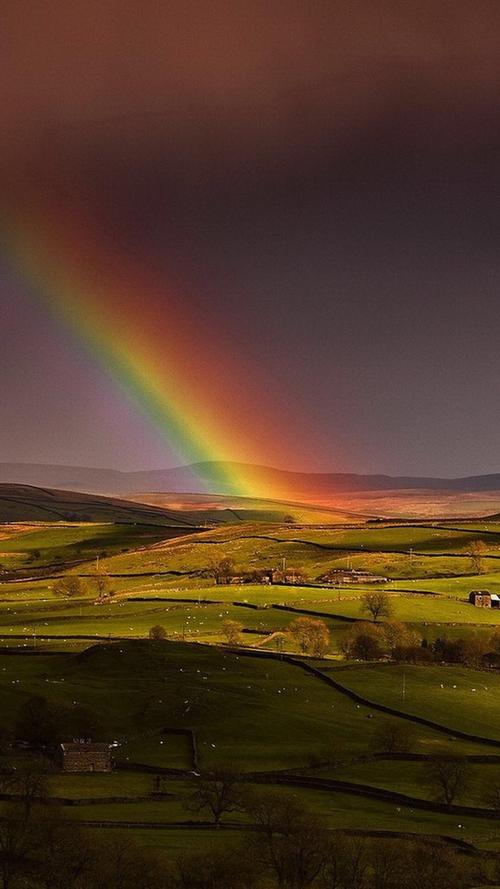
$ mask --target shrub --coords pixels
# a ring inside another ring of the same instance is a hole
[[[158,624],[151,627],[149,631],[149,639],[156,641],[165,640],[167,637],[167,632],[164,626]]]

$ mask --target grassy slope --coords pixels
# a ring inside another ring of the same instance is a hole
[[[157,507],[125,501],[119,499],[68,491],[46,489],[25,485],[0,484],[0,522],[41,521],[100,521],[179,525],[184,527],[196,525],[196,521],[192,521],[189,515],[180,512],[168,511]]]
[[[230,603],[245,600],[263,606],[277,602],[361,618],[359,598],[363,588],[323,589],[305,587],[215,586],[195,575],[209,558],[228,556],[243,567],[287,558],[288,564],[306,564],[319,572],[332,564],[345,565],[347,550],[356,566],[372,570],[386,561],[397,578],[388,588],[433,589],[439,598],[392,595],[396,618],[418,622],[430,636],[445,622],[457,624],[445,632],[459,633],[461,624],[500,622],[500,615],[460,602],[472,587],[500,588],[500,574],[441,579],[429,576],[431,563],[436,572],[472,570],[466,552],[477,535],[475,528],[372,527],[341,529],[298,528],[253,523],[208,531],[203,535],[140,549],[146,541],[138,534],[102,525],[109,549],[128,549],[101,561],[109,573],[153,571],[157,576],[112,579],[120,594],[114,603],[96,606],[90,598],[81,602],[54,600],[48,580],[0,585],[0,635],[24,634],[41,633],[119,635],[144,636],[153,623],[163,623],[171,633],[191,640],[219,640],[222,620],[229,616],[258,631],[284,628],[294,615],[268,608],[240,609]],[[311,753],[322,755],[333,749],[356,754],[368,751],[373,733],[387,717],[367,719],[368,711],[292,667],[275,661],[259,661],[204,646],[178,643],[151,647],[149,643],[121,643],[78,657],[0,657],[0,706],[10,723],[23,696],[36,692],[68,702],[78,700],[103,713],[107,735],[128,739],[118,755],[145,762],[177,766],[185,764],[185,752],[160,732],[168,725],[194,726],[199,733],[202,762],[208,766],[230,761],[242,769],[305,766]],[[465,730],[500,738],[495,699],[500,688],[496,675],[443,667],[407,668],[405,708]],[[397,809],[389,804],[337,794],[297,791],[334,826],[381,827],[461,834],[454,817]],[[88,526],[28,531],[0,544],[12,553],[43,548],[45,556],[86,548],[81,557],[91,558],[103,539]],[[348,766],[337,776],[420,795],[427,794],[420,764]],[[337,671],[338,678],[372,699],[401,707],[401,674],[398,667],[357,667]],[[133,804],[134,820],[177,820],[189,787],[180,783],[170,804]],[[473,744],[449,742],[446,737],[418,727],[417,750],[428,752],[446,746],[453,752],[478,750]],[[74,810],[74,817],[130,819],[130,811],[105,805]],[[463,818],[468,837],[490,845],[491,824]],[[481,784],[497,774],[493,766],[480,766],[467,800],[481,801]],[[137,794],[149,785],[147,776],[127,775],[122,786]],[[330,619],[334,651],[349,625]],[[496,552],[499,526],[490,538],[480,530],[491,554]],[[199,603],[160,602],[160,596],[199,599]],[[157,596],[154,602],[126,602],[121,596]],[[187,841],[177,831],[168,836],[168,843],[180,847]],[[171,569],[194,572],[183,577],[157,574]],[[89,562],[71,570],[86,574],[96,566]],[[210,598],[222,600],[222,605],[205,604]],[[68,792],[77,794],[80,778]],[[90,797],[96,784],[85,784]],[[64,778],[54,786],[62,793]],[[46,533],[44,548],[38,535]],[[409,548],[424,555],[408,555]]]
[[[119,756],[139,761],[169,765],[169,743],[161,744],[165,727],[193,727],[197,730],[201,762],[205,767],[233,763],[241,770],[280,768],[306,765],[312,753],[321,754],[333,749],[348,749],[353,753],[367,751],[374,728],[374,721],[366,719],[368,711],[294,667],[283,662],[244,657],[210,647],[177,643],[131,642],[102,645],[75,656],[47,657],[0,657],[0,699],[6,724],[11,723],[24,697],[37,693],[57,702],[79,701],[98,713],[103,721],[105,735],[128,741],[119,751]],[[439,735],[422,727],[418,732],[420,750],[433,749],[439,742]],[[386,720],[382,715],[376,724]]]
[[[103,557],[141,546],[146,546],[183,532],[178,529],[171,529],[164,526],[102,523],[73,523],[66,525],[45,524],[35,529],[23,530],[18,526],[9,533],[5,531],[0,543],[0,562],[4,569],[23,567],[30,569],[52,564],[86,560],[94,560],[98,556]]]
[[[334,672],[341,683],[372,700],[396,707],[406,712],[424,716],[437,721],[445,721],[447,725],[469,732],[491,737],[500,737],[500,709],[497,704],[500,693],[500,674],[474,670],[463,667],[445,666],[431,666],[421,667],[409,665],[403,666],[385,664],[353,667]],[[402,697],[403,672],[405,677],[406,695]]]

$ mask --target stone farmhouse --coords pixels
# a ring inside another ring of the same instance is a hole
[[[73,741],[60,744],[57,753],[57,760],[62,771],[75,773],[98,772],[110,772],[112,769],[112,762],[110,745],[106,743],[95,743],[84,741]]]
[[[500,608],[500,598],[497,594],[486,591],[472,591],[469,595],[469,603],[477,607]]]

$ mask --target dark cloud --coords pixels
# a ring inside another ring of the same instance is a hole
[[[500,394],[497,369],[500,211],[500,5],[496,2],[295,2],[86,2],[18,2],[10,4],[3,29],[3,130],[0,140],[5,189],[13,192],[25,181],[88,202],[104,231],[127,249],[140,251],[159,272],[172,273],[171,263],[190,280],[193,305],[203,311],[209,287],[213,323],[223,325],[248,361],[263,365],[304,424],[304,436],[297,434],[296,466],[447,475],[496,469],[500,422],[495,406]],[[59,450],[59,459],[95,463],[97,446],[80,413],[75,419],[80,441]],[[122,465],[159,464],[157,441],[141,448],[134,433]],[[46,398],[48,418],[68,405],[68,379],[63,376]],[[16,398],[29,404],[40,387],[20,374]],[[97,388],[81,365],[73,382],[81,394]],[[11,367],[20,361],[14,333],[4,357]],[[17,419],[8,452],[16,450],[25,426]],[[37,338],[32,325],[24,337]],[[304,450],[303,440],[317,444]]]

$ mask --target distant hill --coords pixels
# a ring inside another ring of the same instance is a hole
[[[94,495],[22,485],[0,484],[0,522],[59,522],[63,521],[98,522],[116,522],[132,524],[150,524],[181,528],[192,529],[196,527],[196,522],[191,520],[189,515],[180,514],[158,507]]]
[[[0,484],[0,523],[33,522],[106,522],[136,524],[159,525],[186,531],[196,531],[208,524],[236,524],[244,522],[286,522],[291,521],[308,524],[341,524],[362,522],[366,518],[345,511],[270,500],[260,500],[226,495],[130,494],[130,500],[27,485]]]
[[[0,483],[28,484],[41,487],[111,494],[137,493],[141,492],[200,493],[204,490],[221,494],[246,494],[219,482],[225,467],[236,477],[241,473],[254,484],[256,496],[267,497],[272,490],[274,497],[281,491],[286,498],[314,497],[323,498],[345,492],[406,490],[428,490],[466,493],[484,491],[500,490],[500,473],[458,478],[415,477],[337,473],[302,473],[259,466],[208,462],[162,470],[147,470],[135,472],[124,472],[108,469],[40,464],[0,463]]]

